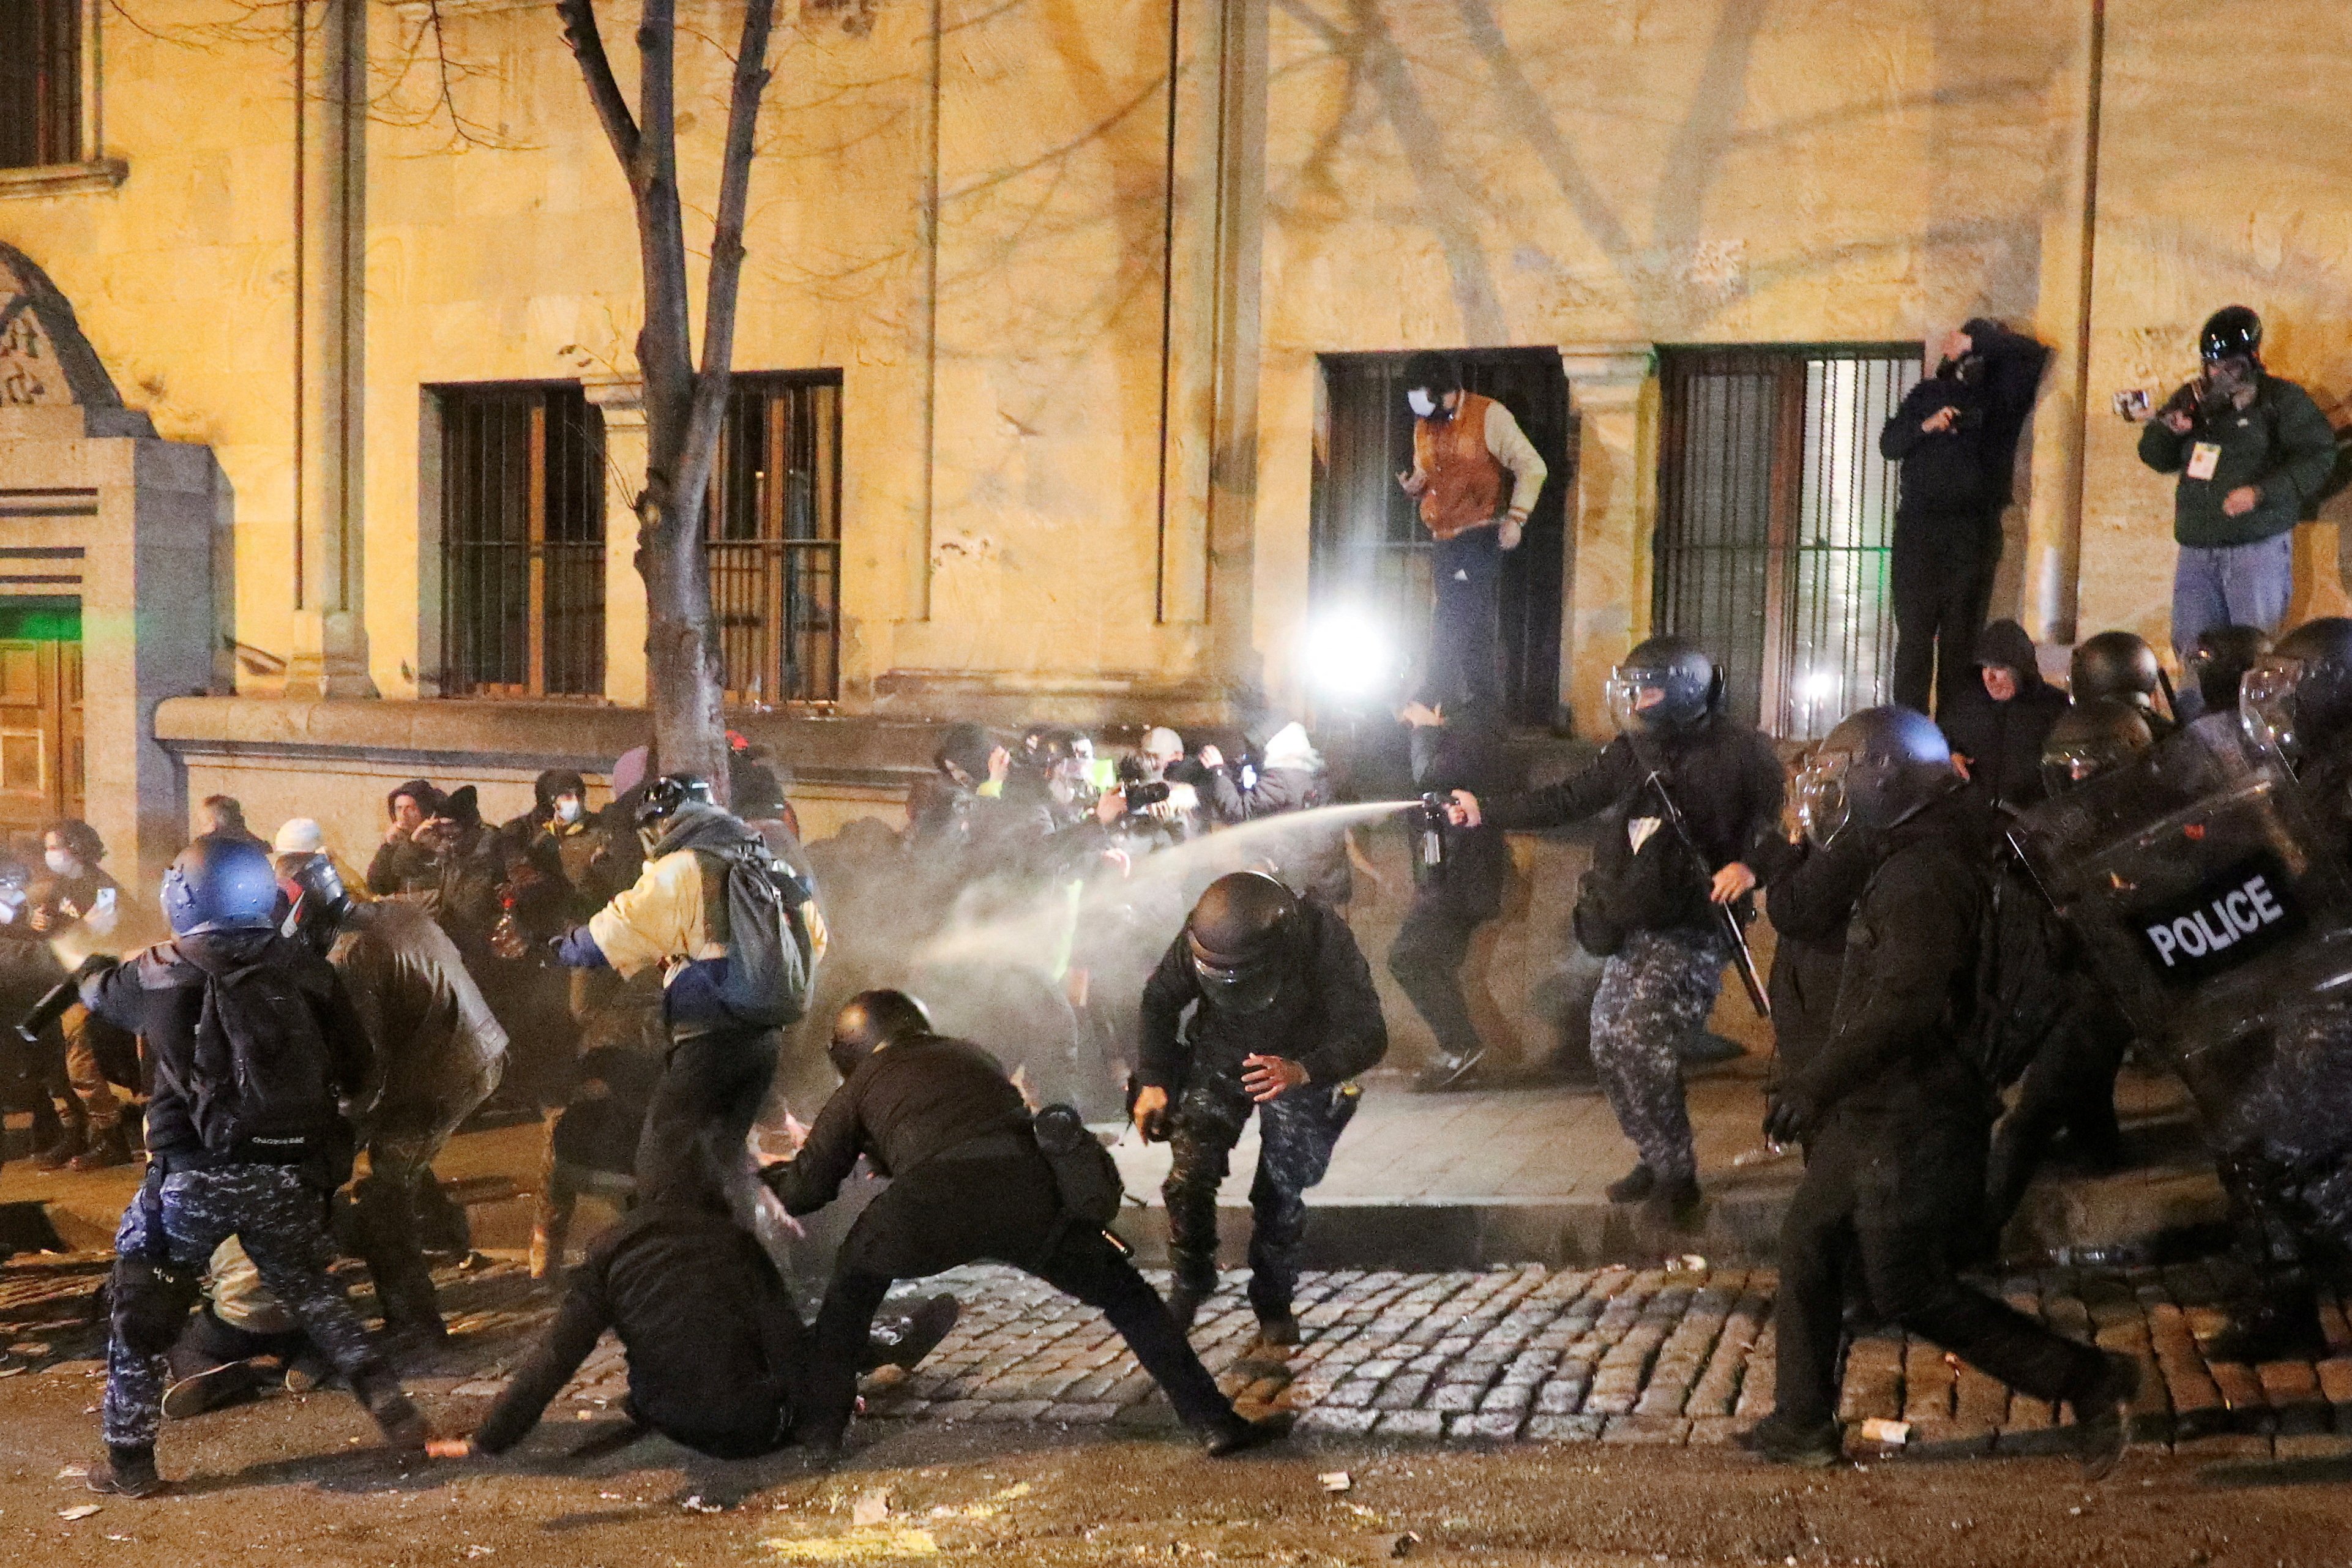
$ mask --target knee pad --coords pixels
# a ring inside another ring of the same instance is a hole
[[[178,1338],[198,1288],[195,1276],[135,1258],[117,1258],[110,1283],[110,1321],[115,1338],[131,1354],[142,1356],[162,1355]]]

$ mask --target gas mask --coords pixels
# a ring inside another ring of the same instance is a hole
[[[2252,362],[2242,356],[2231,356],[2209,363],[2203,372],[2199,399],[2200,406],[2207,411],[2217,411],[2231,405],[2255,383],[2255,370]]]
[[[1438,416],[1442,406],[1440,401],[1427,388],[1416,387],[1407,391],[1406,397],[1409,408],[1419,418],[1427,419]]]

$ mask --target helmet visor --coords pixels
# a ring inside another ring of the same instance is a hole
[[[2054,795],[2103,774],[2126,763],[2137,753],[2139,748],[2124,740],[2102,739],[2072,742],[2045,750],[2042,762],[2042,777],[2048,793]]]
[[[1253,1014],[1270,1006],[1281,988],[1282,968],[1277,954],[1271,952],[1238,958],[1211,953],[1188,934],[1187,944],[1189,958],[1204,1001],[1223,1013]]]
[[[2273,655],[2260,662],[2242,678],[2239,700],[2240,726],[2251,742],[2293,758],[2298,751],[2298,739],[2294,731],[2294,697],[2303,674],[2304,660]]]
[[[1797,816],[1807,837],[1817,848],[1827,848],[1851,818],[1851,798],[1848,784],[1853,754],[1844,751],[1816,752],[1798,776],[1795,793]]]
[[[1621,732],[1646,732],[1655,727],[1656,711],[1668,697],[1665,687],[1650,672],[1616,668],[1604,686],[1604,695],[1612,721]]]

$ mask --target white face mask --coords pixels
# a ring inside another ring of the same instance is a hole
[[[1417,417],[1427,418],[1434,415],[1438,406],[1436,401],[1427,390],[1421,388],[1408,390],[1407,398],[1409,407]]]
[[[553,814],[556,821],[568,825],[577,822],[581,818],[583,808],[581,801],[575,796],[565,795],[558,797],[554,803]]]
[[[80,871],[79,862],[74,855],[67,850],[52,848],[45,851],[44,861],[48,869],[56,876],[70,879]]]

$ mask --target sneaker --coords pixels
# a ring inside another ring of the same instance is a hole
[[[131,1150],[128,1134],[121,1122],[100,1133],[79,1152],[66,1162],[65,1168],[75,1173],[86,1173],[125,1166],[133,1163],[135,1157]]]
[[[1606,1197],[1614,1205],[1638,1202],[1649,1196],[1656,1185],[1656,1173],[1644,1163],[1637,1163],[1625,1176],[1612,1184],[1605,1190]]]
[[[1417,1092],[1441,1092],[1469,1086],[1486,1055],[1483,1047],[1466,1056],[1455,1057],[1440,1054],[1416,1077],[1414,1087]]]
[[[1283,1411],[1254,1422],[1234,1414],[1228,1422],[1213,1428],[1203,1438],[1203,1448],[1210,1458],[1225,1458],[1280,1441],[1291,1433],[1297,1419],[1295,1412]]]
[[[337,1374],[331,1363],[313,1347],[307,1344],[286,1361],[283,1372],[283,1384],[288,1392],[299,1394],[325,1388],[333,1383]]]
[[[162,1413],[168,1419],[184,1419],[256,1397],[259,1387],[258,1375],[249,1363],[237,1360],[191,1368],[183,1376],[175,1366],[174,1380],[168,1384],[162,1404]]]
[[[1189,1331],[1197,1317],[1202,1304],[1214,1290],[1213,1285],[1198,1285],[1180,1278],[1172,1283],[1166,1302],[1167,1310],[1180,1330]]]
[[[912,1371],[952,1331],[960,1316],[960,1302],[953,1295],[939,1294],[927,1299],[901,1318],[875,1324],[869,1333],[869,1342],[880,1363]]]
[[[1272,1346],[1294,1346],[1300,1342],[1300,1330],[1294,1314],[1287,1308],[1276,1310],[1263,1310],[1258,1312],[1259,1339],[1263,1343]]]
[[[154,1496],[167,1488],[156,1468],[152,1447],[116,1448],[110,1446],[107,1458],[90,1465],[85,1479],[86,1489],[94,1493],[144,1500]]]
[[[1842,1429],[1833,1418],[1811,1427],[1801,1427],[1775,1414],[1734,1435],[1735,1445],[1770,1462],[1804,1468],[1827,1468],[1843,1460]]]
[[[2091,1392],[2070,1402],[2075,1416],[2075,1443],[2084,1481],[2096,1482],[2111,1475],[2128,1447],[2131,1407],[2140,1389],[2141,1370],[2137,1359],[2116,1352],[2103,1352],[2105,1368]]]

